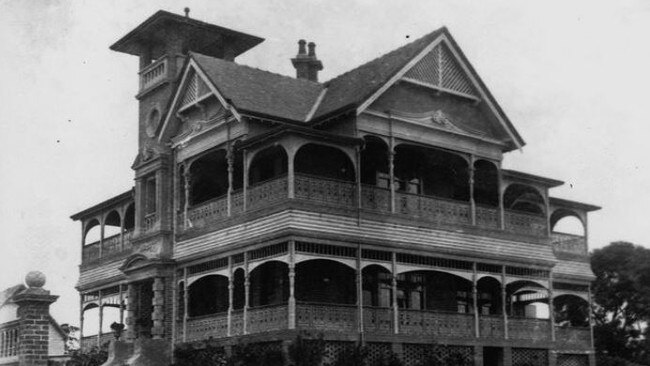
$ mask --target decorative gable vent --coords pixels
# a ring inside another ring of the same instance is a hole
[[[181,110],[186,108],[208,97],[211,93],[206,83],[200,78],[196,72],[193,72],[189,78],[186,85],[184,93],[181,98],[180,107]]]
[[[442,43],[438,45],[407,72],[404,76],[405,78],[412,79],[440,88],[475,97],[475,99],[477,94],[471,82],[451,52],[445,44]]]

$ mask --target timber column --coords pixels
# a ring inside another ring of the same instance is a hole
[[[47,366],[48,362],[49,332],[50,324],[49,307],[59,296],[50,295],[49,291],[43,289],[46,279],[44,273],[33,271],[28,273],[25,279],[28,288],[15,296],[14,300],[18,307],[17,314],[19,319],[18,346],[19,366]]]

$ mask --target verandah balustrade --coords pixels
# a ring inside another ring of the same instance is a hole
[[[295,173],[293,182],[285,175],[261,182],[233,192],[230,196],[221,196],[188,208],[186,213],[180,210],[177,221],[179,229],[199,228],[228,218],[228,199],[230,199],[230,217],[244,212],[267,208],[289,199],[333,207],[349,209],[359,209],[386,214],[411,217],[430,222],[454,225],[475,225],[483,228],[500,229],[500,208],[476,204],[473,215],[470,202],[396,191],[392,202],[390,190],[363,184],[360,189],[361,199],[357,200],[358,192],[357,185],[352,182]],[[503,216],[505,230],[514,233],[539,236],[547,236],[547,219],[542,216],[509,210],[505,210]],[[289,198],[289,191],[294,192],[293,198]]]
[[[476,337],[474,314],[468,313],[458,313],[435,310],[398,309],[397,329],[394,328],[393,308],[363,307],[363,332],[370,334],[400,334],[418,336],[433,336],[443,338],[459,338],[470,339]],[[355,305],[311,303],[300,302],[295,305],[296,329],[327,332],[356,333],[359,329],[359,308]],[[231,312],[230,320],[226,312],[191,318],[187,320],[187,336],[183,336],[183,322],[178,323],[178,339],[185,339],[186,342],[227,337],[230,322],[230,336],[244,335],[244,311],[240,309]],[[251,308],[247,309],[246,334],[253,334],[288,329],[289,305],[279,304]],[[512,317],[507,319],[508,325],[508,339],[519,340],[551,341],[550,320]],[[588,327],[556,327],[557,341],[570,345],[588,348],[590,344],[590,331]],[[479,338],[504,339],[504,320],[502,315],[479,315]]]

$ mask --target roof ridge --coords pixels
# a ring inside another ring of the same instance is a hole
[[[206,55],[196,52],[190,51],[189,54],[192,55],[197,55],[215,60],[226,63],[229,63],[235,66],[245,68],[252,70],[261,72],[295,81],[307,83],[324,87],[324,84],[319,82],[306,79],[302,78],[297,78],[275,72],[243,64],[238,63],[234,61],[231,61]]]
[[[392,50],[378,56],[345,72],[334,77],[323,83],[326,87],[335,80],[339,79],[352,72],[376,61],[380,59],[396,53],[400,52],[404,49],[434,34],[444,30],[448,30],[446,26],[442,26],[412,41]]]

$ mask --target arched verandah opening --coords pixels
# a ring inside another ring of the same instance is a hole
[[[194,317],[225,312],[228,310],[229,303],[228,282],[228,278],[221,275],[209,275],[199,278],[188,286],[188,316]]]
[[[286,263],[278,261],[269,261],[258,266],[250,272],[250,306],[253,307],[283,304],[287,302],[289,297],[289,290],[288,267]]]
[[[84,245],[89,245],[100,241],[101,237],[101,226],[99,220],[93,219],[86,224],[85,229],[83,241]]]
[[[579,214],[570,210],[560,208],[555,210],[551,213],[550,220],[551,229],[552,233],[572,235],[581,237],[585,237],[585,224]]]
[[[338,180],[353,182],[355,181],[355,171],[353,163],[350,159],[344,152],[337,148],[329,146],[312,143],[308,143],[299,148],[294,159],[294,165],[295,173]]]
[[[254,155],[250,164],[248,177],[249,181],[249,185],[252,185],[286,175],[288,168],[288,158],[286,152],[282,146],[278,145],[261,150]]]
[[[296,274],[295,278],[296,300],[302,302],[306,302],[336,304],[346,304],[351,305],[357,302],[355,270],[341,263],[332,260],[322,259],[314,259],[301,262],[296,264],[295,270]]]
[[[392,299],[393,295],[392,284],[392,273],[382,266],[373,264],[363,268],[362,273],[363,285],[362,283],[363,306],[380,307],[387,308],[392,307]]]
[[[588,301],[578,296],[570,294],[565,294],[555,297],[553,300],[553,307],[555,322],[559,327],[589,327],[589,305]]]
[[[468,164],[466,160],[455,154],[440,150],[404,144],[395,147],[395,189],[401,192],[431,196],[462,201],[469,201],[469,185]]]
[[[189,169],[189,182],[190,186],[189,193],[189,202],[190,206],[196,205],[225,195],[228,189],[228,179],[226,151],[222,149],[218,150],[212,151],[201,156],[192,162]]]
[[[135,205],[136,204],[132,203],[131,204],[130,203],[125,211],[124,222],[124,231],[128,232],[132,232],[134,230],[135,226]]]
[[[507,315],[513,317],[541,319],[549,319],[549,303],[548,290],[543,286],[533,281],[519,280],[508,284],[506,287]]]
[[[99,334],[99,315],[100,311],[99,305],[95,303],[92,303],[87,305],[82,308],[82,315],[84,319],[81,330],[84,338],[90,336],[95,336]]]
[[[472,283],[464,278],[448,273],[431,270],[417,270],[399,274],[397,278],[397,299],[399,308],[403,309],[445,311],[460,313],[472,313]]]
[[[517,183],[513,183],[507,187],[504,193],[504,207],[507,209],[542,216],[544,216],[546,211],[544,198],[543,197],[538,190],[530,186]]]
[[[498,315],[502,314],[501,283],[495,278],[487,276],[479,279],[477,282],[477,305],[481,315]]]
[[[111,210],[106,216],[104,220],[104,231],[103,238],[106,239],[115,236],[120,235],[121,231],[122,224],[122,220],[120,214],[115,210]]]

